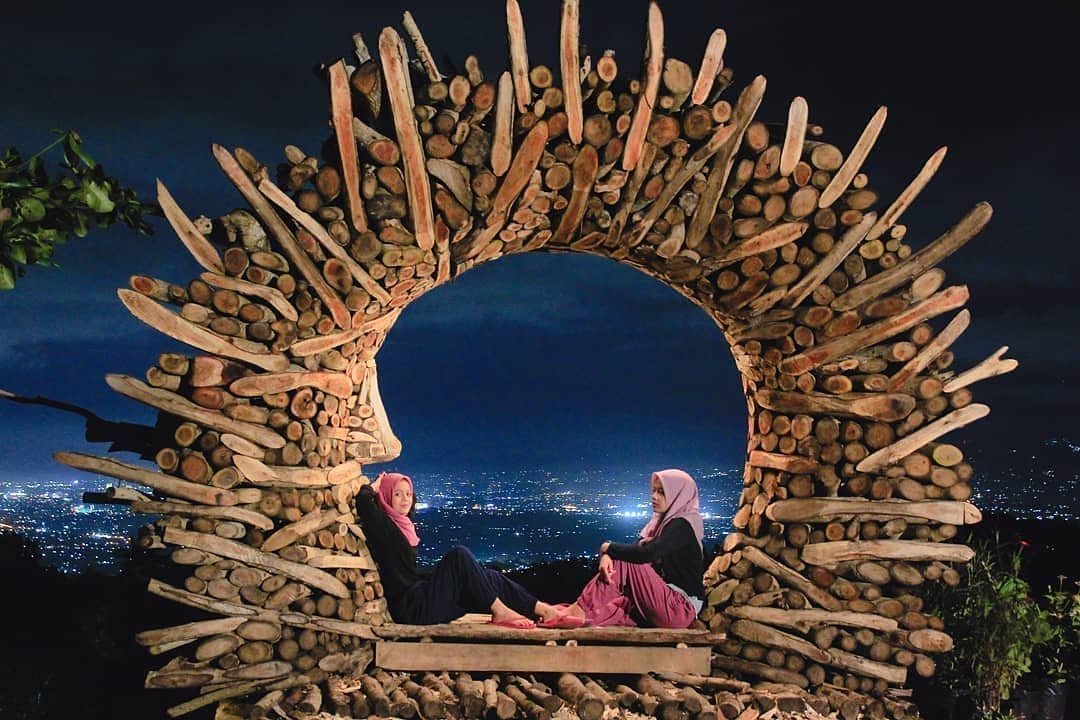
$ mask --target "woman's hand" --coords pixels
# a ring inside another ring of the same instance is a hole
[[[383,478],[383,474],[381,474],[371,483],[370,487],[374,492],[378,493]]]
[[[599,575],[603,581],[609,583],[613,581],[614,577],[614,567],[612,558],[605,553],[600,556],[599,565]]]

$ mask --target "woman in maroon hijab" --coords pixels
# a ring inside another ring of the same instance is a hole
[[[377,564],[391,616],[396,622],[411,624],[436,624],[449,622],[469,612],[490,610],[493,624],[518,629],[529,629],[536,626],[531,617],[554,618],[559,613],[553,606],[539,601],[521,586],[498,572],[482,567],[470,551],[463,546],[453,547],[437,564],[431,574],[417,570],[419,538],[413,521],[415,498],[411,477],[397,473],[382,473],[371,485],[362,487],[356,498],[356,509],[366,535],[368,545]]]
[[[704,597],[703,523],[700,513],[697,487],[690,475],[678,468],[656,471],[651,475],[653,516],[641,531],[638,542],[629,544],[606,542],[600,546],[599,572],[585,587],[574,603],[561,609],[559,616],[539,622],[540,627],[621,626],[648,626],[666,628],[687,628],[701,611]]]

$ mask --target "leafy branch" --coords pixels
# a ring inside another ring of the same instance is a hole
[[[139,202],[134,190],[125,187],[115,178],[108,176],[102,167],[82,148],[82,140],[75,131],[58,131],[59,138],[26,159],[12,146],[0,160],[0,290],[11,290],[29,265],[58,267],[52,258],[55,246],[66,242],[70,236],[85,237],[92,227],[106,228],[120,222],[135,230],[137,234],[149,236],[154,232],[147,216],[161,216],[161,210],[156,204]],[[50,178],[45,155],[58,146],[62,147],[63,154],[58,175]]]

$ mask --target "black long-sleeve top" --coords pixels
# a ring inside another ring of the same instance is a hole
[[[363,486],[355,498],[356,509],[366,537],[368,546],[377,565],[385,595],[389,601],[418,582],[428,579],[428,576],[417,569],[418,549],[409,545],[401,531],[386,514],[378,503],[375,493],[370,486]]]
[[[676,585],[689,595],[701,599],[705,597],[703,584],[704,562],[703,552],[688,521],[682,518],[677,518],[666,525],[658,536],[647,542],[639,543],[610,543],[607,552],[611,558],[637,564],[651,563],[658,573],[666,582]]]

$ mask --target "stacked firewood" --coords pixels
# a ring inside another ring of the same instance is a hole
[[[346,718],[390,717],[410,719],[481,718],[548,720],[554,716],[596,720],[614,716],[659,718],[663,720],[722,720],[731,719],[856,717],[857,700],[842,688],[831,688],[816,696],[785,685],[767,684],[752,688],[745,682],[717,677],[679,677],[676,684],[662,674],[610,679],[565,673],[539,676],[512,674],[479,676],[466,673],[429,672],[417,674],[393,673],[377,669],[365,674],[312,675],[308,684],[270,691],[251,702],[225,706],[224,717],[260,720],[276,712],[280,716],[302,718],[321,712],[323,717]],[[883,718],[887,702],[894,716],[905,717],[911,705],[903,700],[888,699],[875,705],[869,716]]]
[[[947,232],[915,252],[900,218],[943,161],[943,147],[883,212],[863,166],[886,118],[881,107],[847,155],[808,120],[807,102],[796,97],[784,125],[755,118],[767,84],[760,75],[731,99],[723,30],[713,32],[698,70],[664,53],[662,15],[650,5],[643,74],[620,81],[615,55],[580,56],[577,0],[564,0],[559,70],[529,63],[521,9],[509,0],[510,68],[488,78],[471,55],[460,69],[443,75],[409,13],[404,24],[418,59],[392,27],[381,31],[375,58],[357,34],[354,66],[342,60],[326,67],[334,135],[323,158],[291,145],[274,171],[242,148],[212,147],[215,159],[249,206],[215,219],[188,217],[162,184],[158,198],[168,220],[205,272],[185,284],[137,274],[119,297],[136,317],[197,352],[162,354],[144,377],[108,376],[114,390],[157,409],[166,444],[155,455],[155,469],[73,453],[57,454],[65,464],[145,486],[153,496],[118,487],[111,495],[160,518],[138,536],[143,548],[167,548],[181,574],[175,585],[154,580],[150,592],[222,617],[139,634],[152,653],[189,652],[148,675],[148,687],[201,687],[203,695],[172,710],[177,715],[221,699],[269,691],[249,712],[259,718],[274,708],[345,715],[543,717],[568,702],[582,718],[616,706],[662,717],[747,718],[792,698],[819,711],[903,718],[913,712],[901,693],[910,669],[925,677],[953,641],[919,596],[926,583],[956,584],[971,549],[948,542],[981,516],[971,503],[973,469],[942,436],[989,413],[972,398],[971,383],[1015,368],[1002,349],[973,369],[956,374],[949,346],[969,324],[966,286],[947,286],[939,264],[981,230],[992,211],[980,203]],[[352,509],[365,465],[398,457],[401,449],[379,395],[375,356],[405,304],[482,262],[527,251],[588,251],[635,267],[677,290],[713,317],[730,343],[748,405],[748,456],[735,528],[706,573],[707,602],[698,623],[726,635],[713,654],[714,678],[641,678],[628,684],[561,676],[547,683],[518,676],[395,676],[370,666],[372,628],[389,620],[379,578]]]

